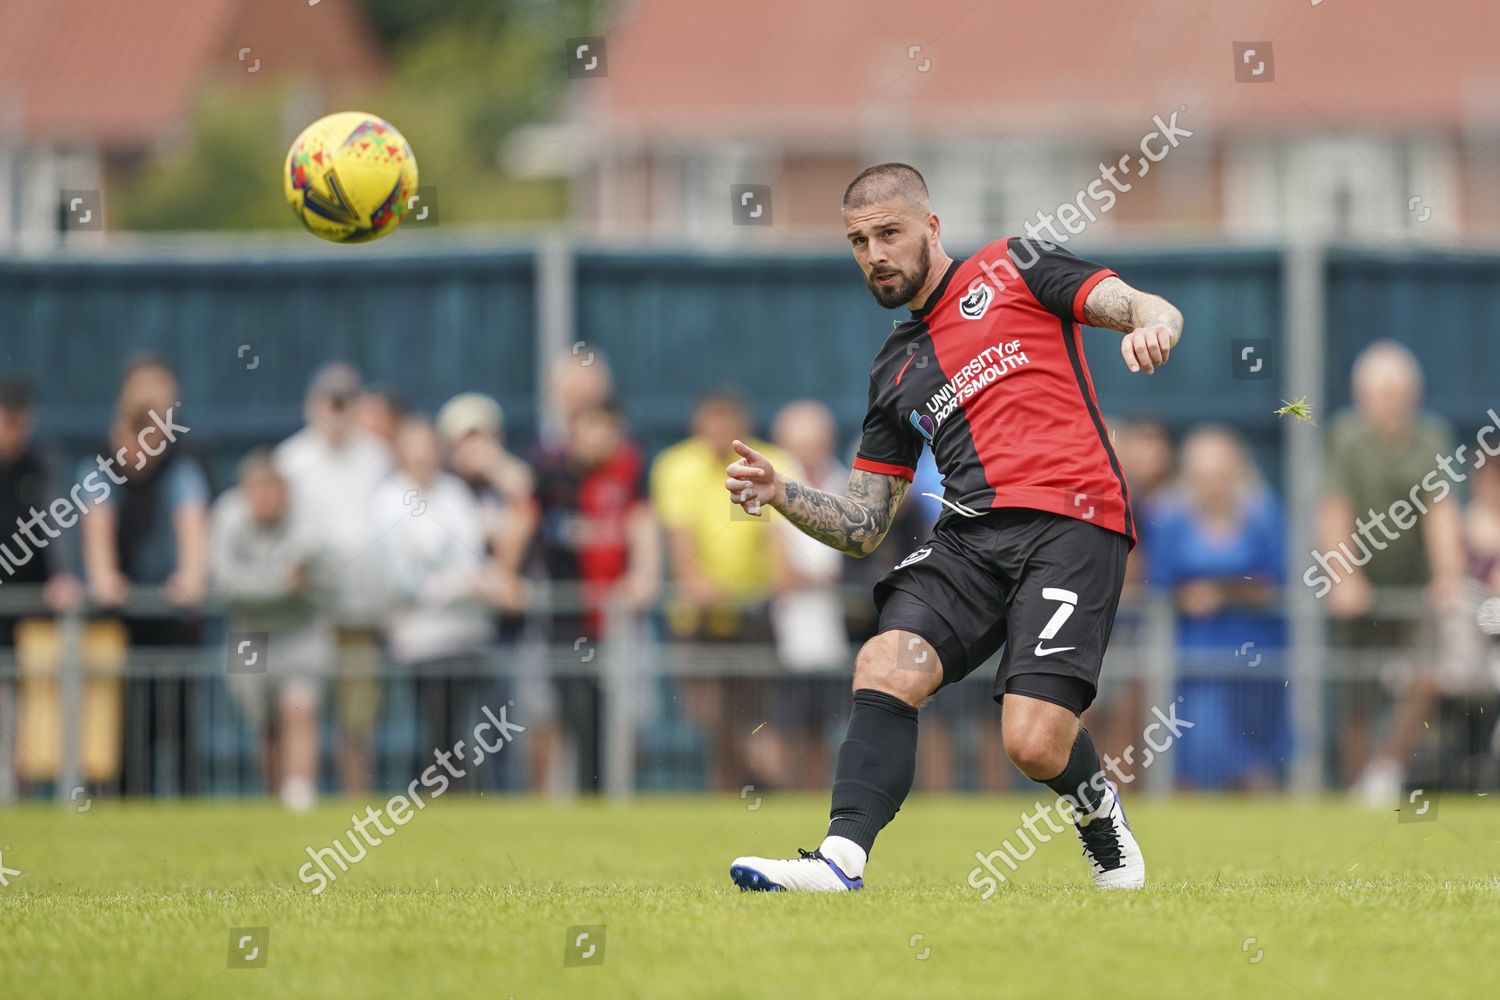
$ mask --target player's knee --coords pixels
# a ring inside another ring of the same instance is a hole
[[[1022,723],[1017,724],[1007,717],[1003,735],[1006,753],[1018,769],[1033,780],[1045,780],[1053,778],[1062,773],[1067,766],[1072,742],[1061,740],[1051,726]]]
[[[894,630],[881,633],[865,643],[856,658],[853,688],[878,690],[898,698],[913,706],[918,706],[940,686],[942,670],[937,652],[927,641],[911,633]]]

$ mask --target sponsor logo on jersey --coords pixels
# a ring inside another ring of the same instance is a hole
[[[921,561],[925,559],[930,555],[932,550],[931,546],[924,546],[912,552],[894,568],[898,570],[907,566]]]
[[[928,443],[933,442],[936,428],[933,418],[914,409],[909,413],[909,421]]]
[[[926,400],[926,409],[933,418],[935,430],[961,405],[965,404],[1014,370],[1030,363],[1026,353],[1020,350],[1021,340],[1017,338],[987,346],[965,364],[935,393]]]

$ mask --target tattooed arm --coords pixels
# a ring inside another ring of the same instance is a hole
[[[895,512],[906,494],[909,484],[904,478],[855,470],[851,474],[845,496],[814,489],[794,481],[782,481],[782,498],[772,504],[792,523],[806,534],[834,548],[857,557],[869,555],[877,548],[890,528]]]
[[[765,457],[740,441],[734,441],[734,448],[741,458],[728,467],[725,484],[734,502],[744,505],[752,500],[773,506],[805,534],[854,557],[862,557],[873,553],[889,530],[895,513],[906,493],[909,483],[905,478],[854,470],[851,475],[845,495],[837,495],[785,479],[777,473]]]
[[[1179,310],[1162,297],[1134,289],[1118,277],[1111,276],[1099,282],[1088,294],[1084,307],[1085,320],[1091,325],[1116,330],[1126,334],[1121,343],[1121,354],[1132,373],[1142,370],[1151,375],[1158,365],[1165,364],[1172,348],[1177,344],[1183,330],[1183,317]]]

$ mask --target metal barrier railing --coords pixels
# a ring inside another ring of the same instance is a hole
[[[741,758],[742,774],[765,772],[767,784],[819,783],[795,767],[827,767],[849,681],[852,661],[824,671],[787,672],[768,643],[705,643],[676,640],[666,635],[655,609],[642,615],[613,604],[602,607],[603,638],[541,635],[548,615],[588,607],[578,591],[555,587],[516,639],[490,646],[472,664],[422,671],[384,661],[373,673],[347,674],[331,666],[325,674],[320,769],[326,787],[339,769],[344,686],[357,683],[373,689],[381,707],[371,734],[371,785],[404,786],[432,757],[426,743],[443,737],[423,721],[434,686],[443,688],[454,720],[479,710],[479,703],[509,706],[512,718],[574,748],[576,784],[622,798],[644,789],[740,786],[723,758]],[[253,729],[231,693],[226,675],[225,610],[212,604],[189,612],[168,605],[159,591],[140,589],[123,610],[80,609],[48,614],[38,588],[0,586],[0,618],[36,623],[17,646],[0,648],[0,801],[50,792],[65,802],[83,793],[171,795],[242,794],[261,790]],[[1369,684],[1369,651],[1324,650],[1316,674],[1299,673],[1286,649],[1179,650],[1172,601],[1157,593],[1121,604],[1095,710],[1114,734],[1100,748],[1114,754],[1139,735],[1152,707],[1167,708],[1191,682],[1272,686],[1280,679],[1293,722],[1297,701],[1343,685]],[[994,669],[981,667],[924,713],[924,738],[948,742],[932,755],[972,761],[947,770],[949,785],[980,787],[998,752],[998,715],[989,699]],[[197,643],[178,647],[131,647],[118,619],[196,621],[201,629]],[[1326,787],[1328,738],[1341,721],[1319,711],[1312,726],[1292,726],[1290,750],[1299,760],[1310,754]],[[535,788],[540,780],[514,754],[472,785],[481,791]],[[1418,593],[1385,594],[1375,611],[1383,621],[1421,620],[1427,614]],[[1162,795],[1174,787],[1174,754],[1160,753],[1138,771],[1145,792]],[[782,763],[756,764],[764,744]],[[768,719],[773,732],[756,742]]]

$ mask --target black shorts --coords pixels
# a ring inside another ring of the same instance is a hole
[[[1080,519],[1025,508],[992,510],[977,518],[943,517],[932,536],[875,585],[874,598],[880,613],[879,632],[902,629],[922,637],[938,652],[945,685],[961,680],[1004,646],[992,693],[998,702],[1008,689],[1063,704],[1079,714],[1092,702],[1123,585],[1129,540],[1123,535]]]

